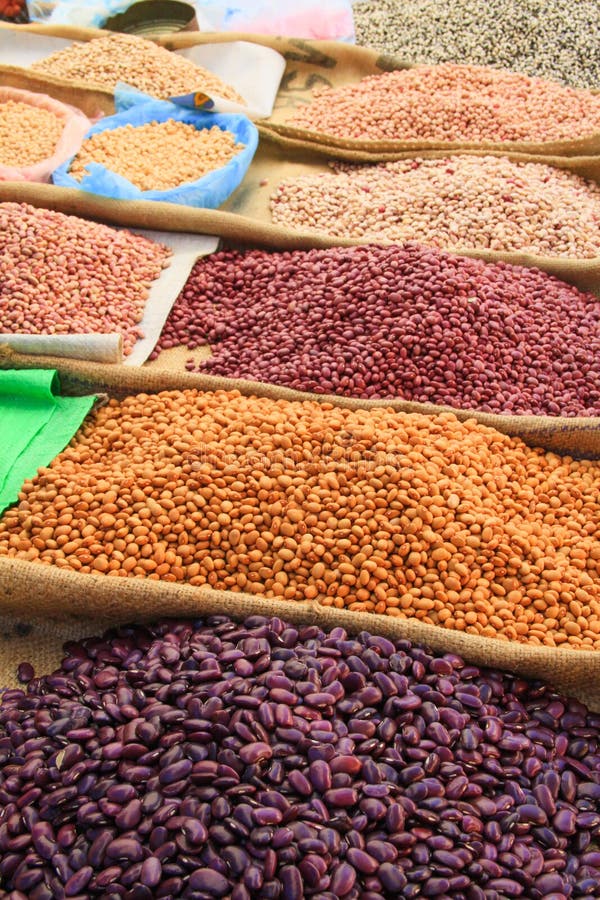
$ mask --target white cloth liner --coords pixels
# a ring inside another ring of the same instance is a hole
[[[146,337],[137,341],[131,354],[123,358],[122,349],[122,338],[120,334],[58,334],[54,335],[0,334],[0,344],[7,344],[22,353],[58,356],[107,363],[123,363],[127,365],[142,365],[148,358],[155,346],[171,309],[198,258],[212,253],[218,248],[219,238],[200,235],[130,229],[136,233],[154,241],[169,246],[173,252],[169,265],[152,284],[142,320],[138,325]]]
[[[285,65],[283,56],[271,48],[245,41],[238,41],[230,43],[206,44],[176,51],[181,55],[211,71],[236,90],[247,101],[245,106],[214,97],[216,111],[245,113],[249,118],[263,118],[271,115]],[[71,45],[73,41],[60,38],[2,28],[0,32],[0,64],[25,68],[59,50]]]
[[[174,303],[185,284],[196,261],[199,257],[211,254],[217,250],[220,238],[184,233],[160,232],[131,229],[135,233],[143,235],[149,239],[169,246],[173,252],[169,265],[152,285],[142,321],[139,326],[145,337],[137,341],[132,353],[123,359],[126,365],[142,365],[148,358],[157,343],[167,318]]]
[[[16,351],[23,354],[57,356],[74,359],[82,359],[94,362],[113,364],[122,362],[122,336],[118,334],[68,334],[52,335],[6,334],[0,333],[0,345],[7,345]]]

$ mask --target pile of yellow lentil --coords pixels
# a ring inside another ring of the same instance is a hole
[[[69,447],[22,489],[19,502],[0,519],[0,555],[108,576],[158,579],[288,600],[316,600],[326,605],[419,620],[466,633],[553,647],[600,649],[600,464],[545,453],[471,420],[461,423],[452,415],[408,415],[385,408],[351,410],[313,402],[294,402],[242,396],[237,391],[201,392],[192,389],[114,399],[89,419]]]
[[[211,72],[189,60],[138,36],[116,33],[82,43],[75,43],[33,64],[31,70],[70,81],[82,81],[101,88],[114,90],[118,82],[123,82],[159,99],[164,99],[197,91],[203,91],[235,102],[244,103],[243,99],[233,88]]]
[[[0,102],[0,165],[15,167],[25,167],[36,164],[53,155],[65,126],[65,121],[45,108],[11,99]]]
[[[96,133],[84,141],[80,150],[71,164],[69,173],[80,182],[86,173],[86,166],[91,162],[100,163],[113,172],[126,178],[140,190],[167,190],[198,179],[210,172],[222,167],[234,157],[244,146],[237,143],[233,133],[215,126],[204,129],[196,129],[193,125],[174,120],[162,122],[153,121],[139,126],[128,125]]]

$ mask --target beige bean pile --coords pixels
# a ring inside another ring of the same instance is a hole
[[[342,138],[369,140],[410,140],[494,142],[525,141],[543,142],[574,139],[600,131],[600,96],[589,91],[566,87],[556,82],[489,67],[448,63],[437,66],[422,66],[367,77],[359,82],[336,88],[314,88],[312,103],[296,111],[289,123],[302,128]]]
[[[243,104],[244,100],[236,91],[211,72],[187,59],[140,37],[123,34],[112,34],[86,42],[73,44],[31,65],[31,69],[37,72],[71,81],[85,82],[100,88],[114,90],[118,82],[123,82],[159,99],[164,99],[197,91],[201,91]]]
[[[518,163],[502,157],[453,156],[443,159],[411,159],[371,165],[332,164],[333,172],[299,176],[284,180],[271,198],[272,220],[285,228],[324,232],[333,236],[368,240],[417,241],[428,246],[448,250],[483,249],[498,251],[525,251],[542,256],[588,258],[600,256],[600,186],[569,172],[538,163]]]
[[[65,126],[65,121],[49,111],[20,101],[8,100],[0,103],[0,165],[15,167],[26,167],[40,162],[52,156]]]
[[[461,423],[451,414],[428,416],[397,413],[390,409],[349,410],[325,404],[240,396],[239,392],[183,390],[113,400],[88,419],[69,447],[22,488],[19,503],[0,518],[0,555],[88,573],[179,582],[288,600],[315,600],[331,606],[412,618],[468,633],[540,645],[600,649],[600,464],[539,451],[472,420]]]
[[[0,203],[0,330],[6,333],[55,334],[122,333],[124,354],[129,354],[138,338],[143,336],[139,327],[151,284],[169,263],[170,249],[141,236],[50,210],[36,209],[29,204]]]
[[[193,125],[173,120],[164,122],[152,122],[137,126],[129,125],[97,133],[85,140],[71,165],[69,173],[80,182],[86,173],[86,165],[91,162],[100,163],[113,172],[127,179],[141,190],[167,190],[195,180],[225,165],[242,149],[243,145],[236,144],[234,134],[215,126],[209,129],[196,129]]]

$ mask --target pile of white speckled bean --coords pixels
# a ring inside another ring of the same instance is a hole
[[[588,258],[600,255],[600,186],[571,172],[539,163],[513,161],[505,157],[455,155],[442,159],[416,158],[370,165],[331,163],[332,172],[302,175],[283,180],[271,198],[272,221],[287,228],[323,232],[333,236],[374,241],[384,239],[396,242],[417,241],[429,246],[452,250],[485,249],[496,251],[524,251],[542,256]]]
[[[359,82],[332,89],[315,87],[312,103],[295,112],[289,123],[302,128],[340,138],[368,140],[404,140],[498,142],[524,141],[539,142],[570,140],[600,131],[600,96],[589,91],[566,87],[560,83],[488,67],[448,63],[437,66],[422,66],[370,76]]]

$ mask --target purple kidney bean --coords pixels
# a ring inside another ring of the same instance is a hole
[[[179,896],[290,897],[309,891],[317,897],[460,896],[479,898],[474,881],[492,896],[566,896],[600,875],[600,855],[591,839],[600,826],[596,795],[600,777],[599,719],[548,688],[467,665],[451,653],[439,658],[402,640],[396,644],[364,633],[353,639],[337,628],[328,637],[315,626],[294,629],[277,619],[250,618],[243,626],[215,616],[203,623],[176,623],[119,629],[108,639],[78,644],[61,672],[4,696],[0,711],[0,874],[6,890],[43,898],[59,894],[68,883],[71,897],[103,893],[107,900],[146,900]],[[292,717],[260,714],[275,690],[287,690],[296,702],[284,705]],[[218,660],[219,681],[193,680],[199,662]],[[75,733],[87,744],[92,769],[66,735]],[[240,675],[237,664],[246,658],[253,671]],[[90,677],[110,669],[107,680]],[[45,768],[52,776],[35,780]]]

